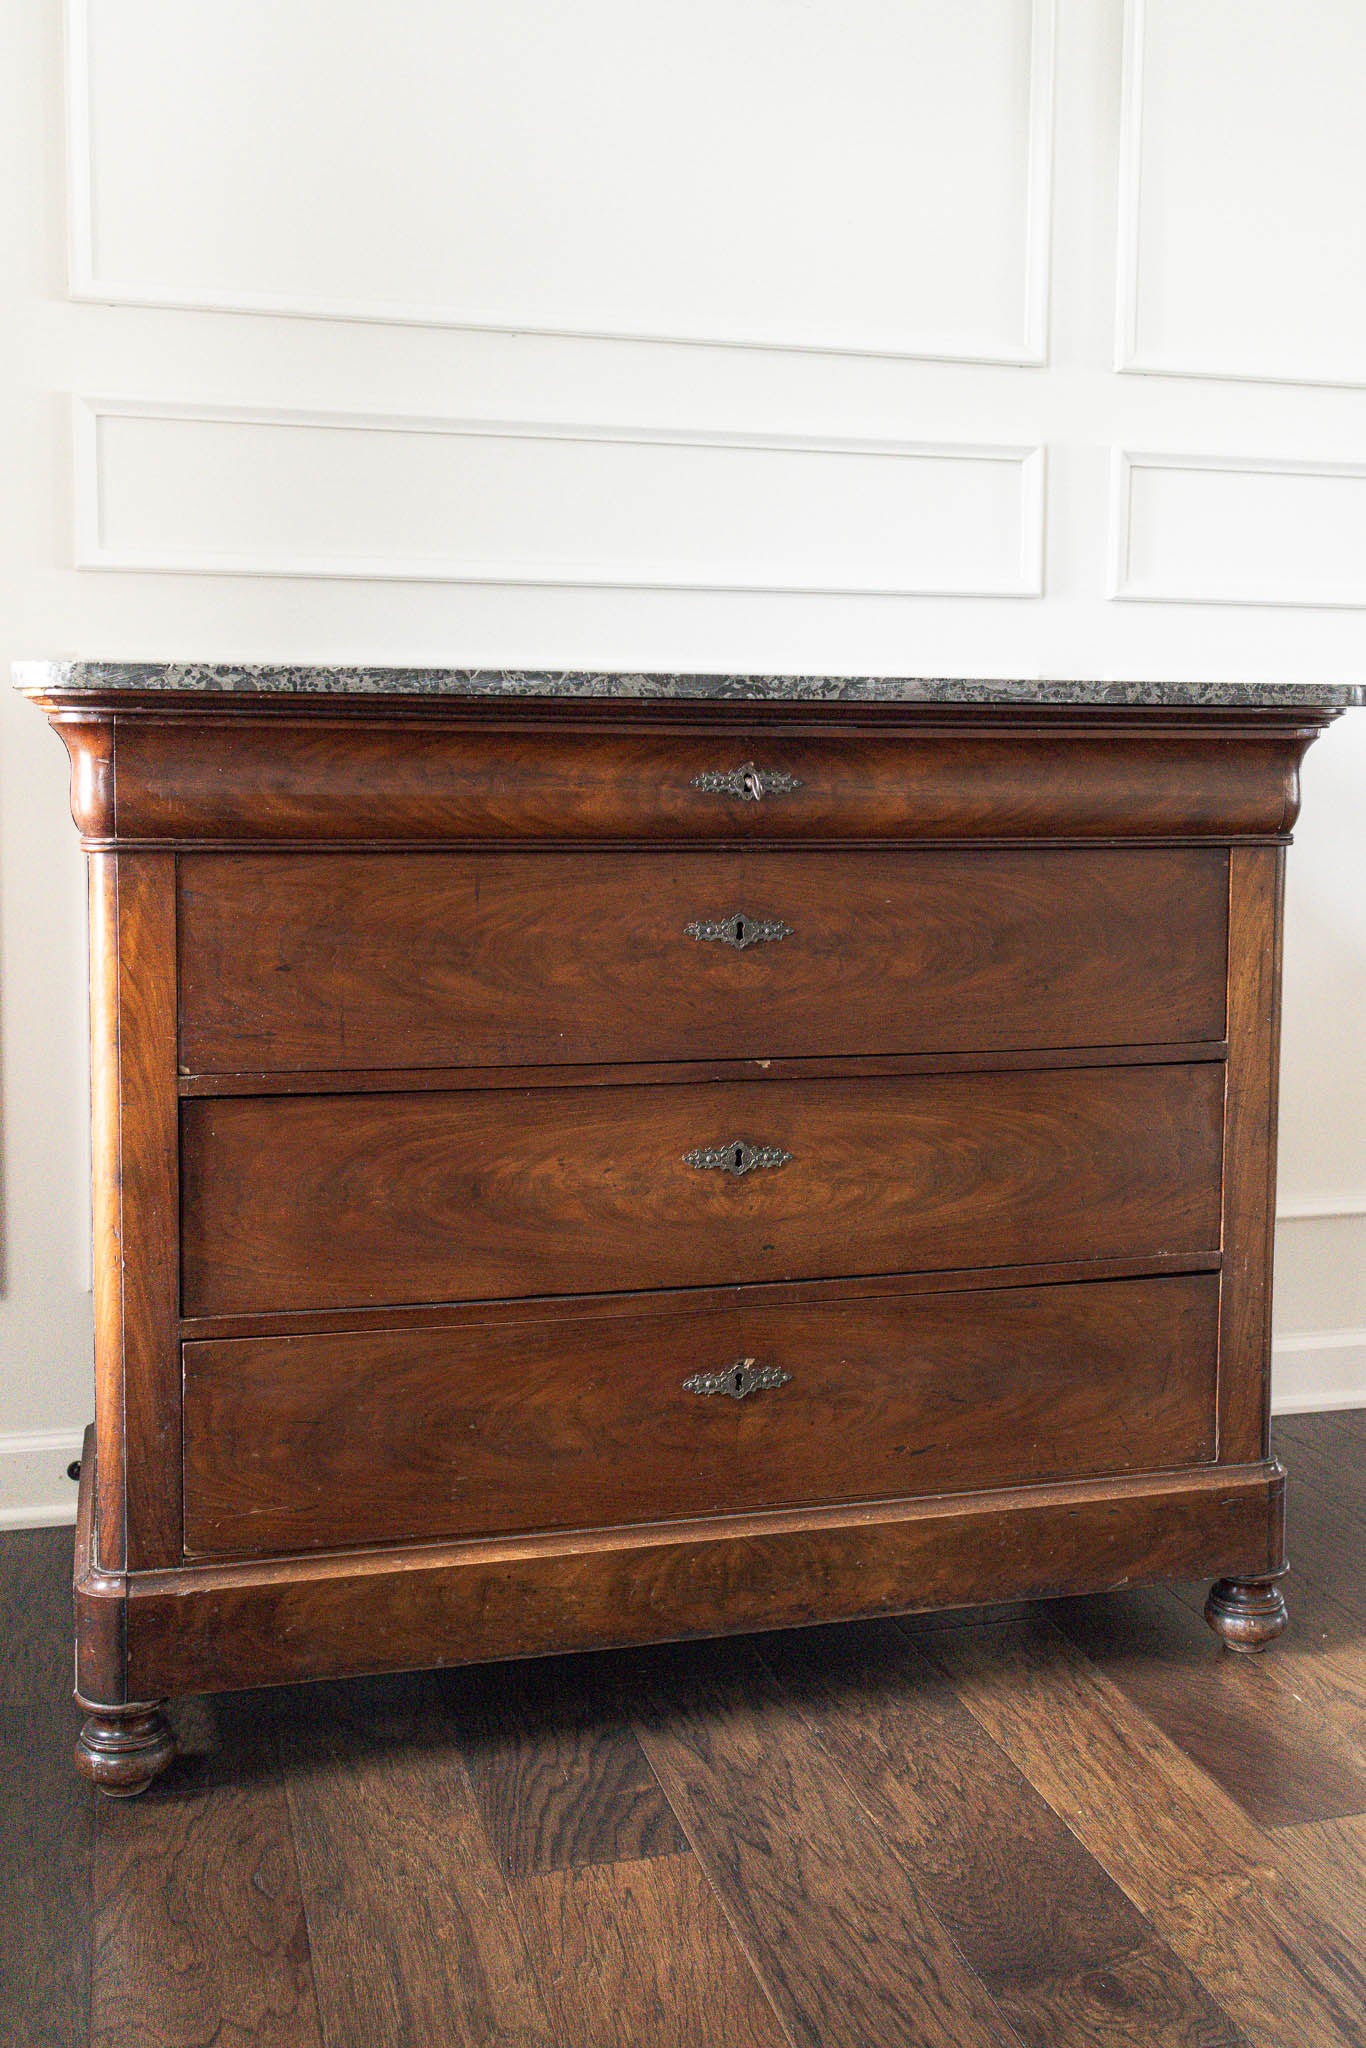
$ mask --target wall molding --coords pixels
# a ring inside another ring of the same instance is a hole
[[[1330,1327],[1278,1334],[1273,1341],[1273,1409],[1279,1413],[1366,1407],[1366,1327]],[[1340,1220],[1366,1217],[1366,1193],[1341,1195],[1312,1195],[1278,1204],[1276,1219],[1278,1231],[1285,1226],[1329,1224]],[[1313,1239],[1299,1241],[1302,1247]]]
[[[1339,371],[1291,363],[1266,365],[1222,362],[1212,358],[1143,355],[1138,334],[1141,300],[1141,250],[1145,51],[1147,0],[1125,0],[1121,73],[1116,282],[1115,370],[1125,373],[1347,389],[1366,388],[1366,375],[1346,376]]]
[[[720,433],[699,430],[450,418],[435,416],[185,403],[166,400],[81,396],[74,398],[75,566],[80,569],[169,573],[564,587],[596,587],[828,595],[951,597],[1038,597],[1043,589],[1045,450],[1040,446]],[[1018,472],[1020,538],[1016,573],[1009,581],[936,584],[924,581],[788,580],[767,577],[699,578],[668,562],[614,566],[587,561],[545,565],[492,560],[439,562],[429,558],[215,554],[109,546],[102,532],[99,424],[104,419],[143,419],[520,440],[572,441],[728,450],[1015,464]]]
[[[593,340],[803,352],[1036,368],[1047,361],[1052,225],[1052,173],[1055,133],[1057,0],[1029,0],[1030,70],[1025,177],[1025,222],[1021,256],[1024,287],[1021,332],[1017,339],[1000,343],[944,334],[919,336],[911,345],[874,339],[858,346],[816,333],[777,338],[753,335],[655,331],[622,327],[550,326],[512,317],[490,318],[477,308],[203,290],[166,283],[126,283],[99,275],[94,218],[95,175],[89,13],[93,0],[66,0],[66,58],[69,296],[76,301],[141,307],[436,328]]]
[[[1272,1343],[1273,1414],[1366,1408],[1366,1329],[1337,1329],[1286,1335]]]
[[[1114,601],[1297,608],[1330,610],[1366,608],[1366,570],[1359,590],[1337,594],[1293,589],[1273,594],[1221,593],[1191,585],[1175,586],[1138,585],[1131,578],[1132,484],[1137,470],[1166,470],[1185,474],[1226,473],[1265,476],[1348,478],[1366,482],[1366,464],[1314,459],[1232,456],[1197,453],[1137,451],[1116,447],[1111,450],[1110,503],[1106,596]]]
[[[1288,1200],[1277,1205],[1276,1221],[1296,1221],[1323,1220],[1359,1216],[1366,1216],[1366,1192],[1345,1195],[1314,1195]]]
[[[0,1529],[53,1526],[75,1522],[77,1488],[66,1476],[66,1465],[81,1456],[83,1444],[82,1429],[0,1433]]]

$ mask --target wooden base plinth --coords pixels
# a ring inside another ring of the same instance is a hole
[[[93,1444],[88,1442],[78,1511],[75,1586],[80,1704],[87,1716],[76,1754],[81,1771],[104,1790],[127,1797],[143,1790],[171,1761],[175,1744],[159,1707],[165,1698],[296,1681],[596,1649],[1010,1600],[1102,1591],[1223,1573],[1211,1602],[1240,1617],[1242,1636],[1270,1640],[1285,1616],[1274,1582],[1283,1561],[1283,1469],[1274,1462],[957,1495],[620,1528],[180,1567],[135,1573],[103,1571],[93,1548]],[[125,1691],[134,1703],[105,1705]]]
[[[1267,1464],[758,1515],[182,1568],[78,1585],[78,1603],[92,1641],[102,1633],[120,1644],[122,1689],[142,1700],[377,1671],[487,1661],[1081,1592],[1220,1574],[1242,1583],[1270,1577],[1282,1563],[1282,1470]],[[100,1627],[105,1606],[116,1609],[120,1628]]]

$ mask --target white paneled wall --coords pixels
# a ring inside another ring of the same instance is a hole
[[[1114,461],[1112,596],[1164,602],[1366,608],[1366,465],[1116,451]]]
[[[1120,191],[1118,366],[1127,370],[1365,385],[1366,281],[1359,202],[1366,189],[1366,123],[1362,122],[1363,20],[1357,0],[1321,0],[1307,6],[1275,0],[1129,0]]]
[[[73,0],[70,46],[73,176],[73,275],[79,295],[128,302],[408,321],[537,332],[863,351],[1009,363],[1041,361],[1044,346],[1053,62],[1052,0],[860,0],[848,7],[789,0],[691,0],[682,8],[630,0],[504,0],[495,8],[417,0],[393,11],[240,0],[215,23],[179,0]]]
[[[1366,7],[1245,0],[1035,0],[419,0],[381,13],[361,0],[247,0],[217,10],[163,0],[0,2],[0,659],[38,654],[979,675],[1174,675],[1283,680],[1366,679],[1366,145],[1357,105],[1366,63]],[[0,1518],[70,1511],[64,1468],[90,1404],[81,880],[58,743],[6,691],[0,717],[0,1025],[3,1083]],[[1366,1398],[1366,805],[1366,714],[1315,747],[1289,897],[1278,1402]]]
[[[1019,448],[573,425],[76,401],[76,560],[80,567],[402,581],[861,595],[1038,595],[1042,588],[1043,449]]]

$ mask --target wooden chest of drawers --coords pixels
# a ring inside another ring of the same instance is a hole
[[[108,1790],[138,1791],[170,1757],[166,1695],[402,1666],[510,1656],[1211,1574],[1211,1620],[1232,1644],[1256,1648],[1282,1625],[1282,1476],[1267,1454],[1268,1310],[1281,868],[1304,746],[1332,712],[1321,705],[997,705],[986,692],[852,705],[697,690],[695,699],[481,694],[470,677],[433,690],[177,689],[175,673],[98,674],[35,689],[68,743],[91,873],[98,1344],[96,1425],[83,1467],[77,1601],[83,1767]]]

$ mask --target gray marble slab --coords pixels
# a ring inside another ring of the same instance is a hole
[[[583,699],[671,699],[890,703],[1116,705],[1164,707],[1260,706],[1341,709],[1366,703],[1366,684],[1276,684],[1186,681],[969,680],[945,678],[723,675],[613,672],[609,673],[231,664],[26,661],[13,664],[14,684],[28,693],[101,694],[123,690],[203,693]]]

